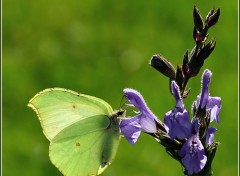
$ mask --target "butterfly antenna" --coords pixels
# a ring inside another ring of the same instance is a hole
[[[121,99],[119,107],[119,111],[121,111],[121,109],[123,109],[124,104],[125,106],[126,99],[123,103],[123,101],[125,97],[125,95],[123,95]]]

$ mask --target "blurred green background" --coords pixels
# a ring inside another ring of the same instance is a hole
[[[37,93],[45,88],[60,87],[71,89],[75,91],[99,97],[110,103],[114,108],[118,109],[122,96],[122,90],[127,87],[134,88],[141,92],[152,111],[162,120],[165,113],[174,107],[174,100],[168,89],[168,80],[148,65],[149,60],[153,54],[160,53],[174,65],[181,64],[183,55],[187,48],[191,50],[194,45],[192,37],[193,24],[192,13],[194,4],[196,4],[204,18],[212,7],[221,7],[220,19],[216,26],[210,29],[210,37],[216,37],[217,43],[215,50],[206,61],[199,75],[190,81],[188,87],[192,87],[189,98],[185,100],[186,107],[191,111],[191,104],[199,93],[202,71],[206,68],[212,69],[211,95],[222,97],[222,109],[220,115],[220,124],[214,124],[218,130],[214,138],[221,142],[213,164],[214,175],[220,176],[231,175],[237,175],[238,167],[238,83],[238,38],[237,25],[238,15],[237,0],[231,1],[167,1],[161,0],[141,1],[135,0],[129,1],[125,0],[119,1],[96,0],[84,1],[79,0],[59,1],[36,0],[32,1],[22,0],[6,0],[2,2],[3,10],[2,34],[3,38],[3,68],[2,97],[3,109],[2,113],[3,149],[3,176],[10,176],[20,175],[29,176],[61,175],[57,169],[51,164],[48,155],[48,149],[49,143],[43,134],[37,116],[27,105],[28,101]],[[130,145],[126,140],[122,140],[115,160],[111,166],[104,172],[103,176],[145,176],[168,175],[182,175],[183,168],[166,154],[162,146],[158,145],[156,141],[146,134],[142,134],[138,142],[134,145]]]

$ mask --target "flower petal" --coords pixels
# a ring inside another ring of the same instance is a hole
[[[184,144],[179,153],[179,156],[183,158],[181,160],[189,175],[192,175],[193,173],[197,173],[201,171],[204,167],[207,161],[207,157],[205,155],[204,149],[202,144],[198,137],[198,134],[195,134],[189,138]]]
[[[157,131],[156,122],[158,119],[152,112],[148,107],[145,102],[145,101],[142,96],[139,92],[133,89],[126,88],[125,90],[124,88],[124,93],[129,102],[131,102],[135,107],[139,109],[140,112],[139,117],[139,123],[141,127],[142,130],[148,133],[153,133]]]
[[[141,94],[137,91],[133,89],[127,88],[123,90],[124,94],[130,103],[132,104],[141,111],[146,110],[144,111],[148,110],[148,108]]]
[[[194,102],[192,106],[193,112],[194,112],[199,108],[204,109],[202,108],[206,108],[206,111],[210,111],[210,122],[212,122],[215,118],[218,124],[219,122],[219,114],[221,107],[221,98],[219,97],[211,97],[209,93],[209,87],[211,76],[212,74],[210,70],[206,69],[203,74],[202,79],[202,90],[200,94],[200,95],[197,96],[197,100],[195,101]]]
[[[214,140],[214,133],[218,130],[214,127],[209,127],[207,131],[206,138],[206,143],[209,145],[211,145]]]
[[[219,123],[219,114],[221,107],[221,98],[219,97],[210,97],[206,108],[208,109],[206,110],[210,110],[211,114],[210,121],[211,123],[215,118],[216,120],[216,122]]]
[[[140,135],[141,129],[141,127],[139,123],[139,116],[136,116],[132,118],[123,118],[120,123],[120,126],[121,132],[124,136],[129,142],[129,143],[133,144],[136,143],[137,140]]]
[[[171,90],[173,94],[176,101],[176,103],[175,107],[183,108],[184,105],[183,104],[180,94],[179,88],[176,82],[174,81],[172,81],[171,84]]]
[[[176,101],[175,109],[172,110],[166,113],[164,117],[164,123],[168,128],[167,132],[170,137],[172,140],[176,137],[179,139],[183,139],[191,135],[192,127],[192,125],[190,121],[188,113],[185,108],[180,95],[179,88],[176,82],[174,81],[172,81],[171,86],[171,90],[173,94]]]
[[[155,119],[154,117],[151,117],[151,114],[142,114],[138,115],[140,116],[140,122],[139,122],[143,131],[149,133],[155,133],[157,130]]]
[[[192,125],[189,119],[189,117],[188,112],[184,109],[185,110],[182,112],[177,110],[177,108],[166,113],[164,117],[164,123],[168,128],[168,134],[172,140],[176,137],[179,139],[183,139],[191,135],[192,129]]]
[[[212,74],[210,70],[206,69],[203,74],[202,79],[202,90],[200,100],[200,105],[202,109],[205,107],[208,101],[209,93],[209,89],[208,89],[210,82],[211,76]]]

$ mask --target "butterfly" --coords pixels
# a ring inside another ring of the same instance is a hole
[[[39,119],[45,135],[50,142],[49,151],[49,156],[52,163],[66,176],[95,176],[101,174],[112,162],[116,154],[121,137],[119,127],[119,119],[124,116],[125,112],[121,110],[114,112],[112,108],[108,103],[101,99],[90,95],[80,94],[70,90],[61,88],[50,88],[42,91],[37,94],[29,101],[28,106],[32,108],[36,113]]]

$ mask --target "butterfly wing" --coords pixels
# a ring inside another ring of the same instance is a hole
[[[55,136],[50,145],[50,158],[52,162],[64,175],[69,176],[92,176],[99,175],[112,161],[115,157],[119,142],[120,141],[119,128],[112,123],[112,119],[106,116],[93,116],[86,119],[80,121],[68,127]]]
[[[113,111],[110,105],[104,101],[98,98],[91,96],[77,93],[73,91],[65,89],[59,88],[53,88],[51,89],[46,89],[39,93],[34,96],[29,102],[28,106],[32,108],[37,114],[41,123],[42,128],[45,135],[50,141],[61,131],[67,127],[77,122],[89,117],[97,115],[105,115],[110,117],[112,115]]]
[[[79,94],[70,90],[59,88],[53,88],[51,89],[47,89],[37,94],[30,100],[28,105],[37,113],[45,135],[50,140],[50,150],[49,154],[52,162],[64,175],[71,176],[92,176],[100,174],[111,163],[115,156],[120,141],[119,128],[116,115],[113,115],[113,111],[110,105],[104,101],[98,98],[82,94]]]

